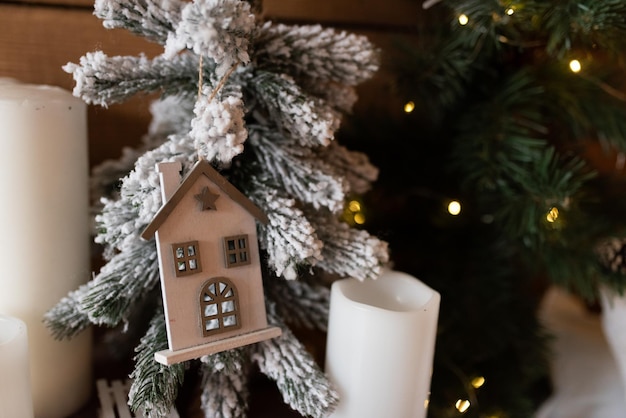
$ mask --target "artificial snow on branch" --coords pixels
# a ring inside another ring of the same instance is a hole
[[[268,319],[270,323],[280,326],[285,330],[282,336],[276,339],[264,341],[256,345],[253,349],[252,359],[256,362],[262,372],[276,381],[277,385],[283,396],[284,401],[297,411],[306,416],[321,418],[325,416],[324,411],[332,410],[339,398],[337,393],[333,387],[329,385],[324,374],[320,371],[312,357],[304,350],[302,345],[281,321],[270,304],[268,311]],[[304,387],[300,382],[308,382]]]
[[[379,67],[379,50],[365,37],[315,25],[307,26],[274,24],[258,18],[249,2],[238,0],[198,0],[187,2],[156,0],[97,0],[95,13],[107,28],[123,28],[164,46],[161,56],[110,57],[100,51],[86,53],[78,62],[63,66],[75,79],[74,94],[90,104],[106,107],[140,94],[161,93],[151,106],[152,122],[138,149],[125,149],[119,160],[105,162],[93,170],[92,192],[96,193],[94,241],[102,246],[105,264],[92,281],[68,295],[46,314],[45,321],[59,338],[72,337],[91,324],[135,328],[133,312],[140,300],[154,297],[160,269],[154,240],[144,241],[140,236],[163,206],[157,163],[179,162],[183,179],[202,158],[264,213],[268,223],[257,223],[270,324],[282,328],[282,337],[202,357],[202,408],[207,417],[245,417],[247,406],[246,380],[251,362],[256,362],[263,373],[276,381],[286,403],[303,414],[321,418],[332,410],[338,398],[321,369],[290,330],[289,326],[309,326],[324,330],[328,312],[327,274],[354,277],[361,280],[375,279],[389,258],[386,242],[338,220],[348,195],[366,192],[379,173],[364,154],[351,151],[336,142],[336,131],[356,100],[355,86],[371,77]],[[154,354],[168,347],[163,307],[159,305],[147,332],[138,345],[130,399],[133,409],[141,408],[152,417],[164,416],[174,402],[188,363],[165,366],[154,361]]]
[[[205,416],[219,418],[232,418],[245,417],[248,409],[248,392],[246,388],[246,382],[250,368],[249,356],[246,346],[209,356],[201,358],[202,366],[202,383],[203,389],[201,397],[201,405]]]

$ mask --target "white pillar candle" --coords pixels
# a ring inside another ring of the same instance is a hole
[[[0,418],[33,418],[33,408],[31,392],[28,351],[27,328],[25,323],[19,319],[0,314]]]
[[[440,294],[408,274],[387,270],[378,279],[362,282],[352,279],[339,280],[332,285],[327,339],[325,371],[339,393],[340,399],[338,406],[331,415],[332,418],[424,418],[426,414],[430,390],[433,360],[440,301]]]
[[[88,171],[86,104],[61,88],[15,83],[0,83],[0,189],[4,193],[0,216],[0,263],[3,273],[0,277],[0,312],[22,319],[28,327],[32,393],[35,417],[40,418],[67,417],[87,401],[91,393],[91,331],[69,341],[56,341],[42,323],[43,315],[70,291],[75,289],[90,278]]]

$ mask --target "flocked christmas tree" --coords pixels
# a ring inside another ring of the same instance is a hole
[[[398,41],[385,70],[396,76],[393,87],[407,107],[398,106],[385,113],[356,115],[341,133],[344,143],[356,145],[380,168],[380,178],[366,200],[370,231],[388,240],[396,268],[414,274],[442,294],[429,416],[439,417],[489,417],[530,417],[550,390],[546,377],[551,356],[548,336],[537,321],[536,309],[545,288],[558,284],[594,307],[600,286],[605,285],[619,293],[624,287],[625,178],[622,171],[626,149],[626,103],[623,54],[626,40],[626,3],[620,0],[491,1],[479,0],[423,1],[424,10],[416,16],[414,31]],[[451,200],[460,203],[461,212],[454,216],[445,209]]]
[[[255,6],[240,0],[155,1],[146,0],[97,0],[94,11],[107,28],[123,28],[164,46],[163,53],[153,58],[143,56],[108,56],[100,51],[90,52],[64,69],[76,79],[74,93],[88,103],[105,107],[139,94],[161,93],[152,106],[153,121],[140,149],[126,150],[121,160],[107,162],[93,170],[94,193],[101,197],[97,208],[95,241],[104,247],[105,264],[89,282],[69,294],[45,316],[46,323],[57,338],[71,338],[92,324],[114,327],[122,324],[130,331],[145,324],[134,320],[136,311],[149,309],[152,317],[136,349],[129,403],[155,417],[166,414],[176,399],[190,362],[165,366],[154,361],[154,353],[167,347],[164,313],[159,294],[159,271],[154,240],[145,241],[139,236],[161,206],[157,162],[180,161],[185,175],[199,158],[209,162],[267,215],[269,223],[258,226],[268,322],[283,329],[281,337],[199,358],[202,372],[202,407],[207,417],[245,417],[248,395],[246,380],[252,364],[275,381],[286,403],[304,415],[323,417],[336,403],[337,395],[316,363],[288,327],[295,325],[325,330],[329,295],[324,275],[352,277],[361,280],[375,279],[389,258],[387,244],[364,230],[354,229],[339,219],[348,194],[366,192],[379,173],[364,154],[349,150],[333,139],[343,117],[356,101],[355,86],[373,75],[378,68],[378,52],[366,38],[317,26],[290,26],[265,22],[255,15]]]

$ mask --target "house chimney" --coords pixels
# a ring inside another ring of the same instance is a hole
[[[177,189],[180,186],[182,165],[178,160],[174,162],[164,162],[156,164],[156,169],[159,174],[160,178],[162,202],[165,204]]]

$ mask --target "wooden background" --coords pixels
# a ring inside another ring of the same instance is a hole
[[[141,52],[151,56],[162,52],[162,47],[135,36],[124,30],[106,30],[101,21],[93,15],[93,2],[89,0],[0,0],[0,77],[14,78],[25,83],[56,85],[71,91],[74,86],[72,76],[63,71],[62,66],[69,62],[78,62],[81,56],[88,52],[101,50],[109,55],[136,55]],[[418,20],[421,8],[421,0],[269,0],[264,0],[263,13],[266,18],[286,23],[319,24],[366,35],[383,50],[383,60],[387,46],[396,36],[409,34]],[[89,160],[92,167],[107,159],[119,157],[123,147],[136,145],[146,131],[149,120],[148,108],[151,97],[143,96],[105,109],[97,106],[90,106],[88,111],[89,133]],[[272,417],[283,418],[300,416],[284,405],[273,383],[259,375],[252,379],[250,418]],[[399,99],[390,92],[384,68],[375,78],[359,87],[359,100],[355,112],[365,107],[386,106]],[[101,350],[95,354],[95,377],[116,378],[123,378],[130,365],[124,360],[113,361]],[[192,379],[181,398],[185,406],[179,409],[182,417],[201,417],[197,388]],[[318,361],[322,362],[324,335],[302,334],[301,338]],[[96,416],[99,401],[95,397],[90,403],[73,418],[91,418]]]

